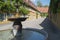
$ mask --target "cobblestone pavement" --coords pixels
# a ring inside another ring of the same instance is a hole
[[[39,25],[45,18],[39,18],[39,19],[27,21],[27,20],[23,22],[22,21],[23,27],[24,28],[35,28],[42,29],[44,28]],[[13,22],[11,22],[7,24],[1,24],[0,26],[0,30],[7,29],[11,29],[12,27]]]
[[[48,39],[46,40],[60,40],[60,32],[53,24],[48,18],[39,18],[39,19],[28,21],[22,22],[23,26],[23,28],[34,28],[41,29],[45,30],[48,34]],[[13,23],[12,22],[8,24],[4,24],[0,25],[0,30],[13,28],[11,27]]]

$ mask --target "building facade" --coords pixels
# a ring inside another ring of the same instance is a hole
[[[49,18],[55,25],[56,26],[59,28],[60,28],[60,0],[51,0],[49,10]]]
[[[28,15],[29,16],[28,20],[33,20],[37,19],[41,17],[39,12],[35,11],[31,9],[28,10],[30,11]]]

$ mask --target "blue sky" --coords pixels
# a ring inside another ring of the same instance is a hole
[[[49,5],[50,1],[51,0],[41,0],[39,1],[43,4],[41,5]],[[30,0],[35,4],[36,4],[37,0]]]

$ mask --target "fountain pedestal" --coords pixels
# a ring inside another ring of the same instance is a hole
[[[19,18],[10,18],[7,20],[15,22],[13,24],[13,31],[12,29],[14,36],[16,36],[20,33],[21,35],[22,31],[22,25],[21,21],[24,21],[28,18],[26,17],[23,17]]]

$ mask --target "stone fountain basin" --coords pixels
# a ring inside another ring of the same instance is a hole
[[[21,17],[19,18],[8,18],[8,21],[24,21],[29,17]]]
[[[18,37],[17,39],[15,38],[17,40],[46,40],[48,38],[48,34],[43,30],[36,29],[30,28],[24,28],[22,31],[22,36]],[[5,30],[4,33],[1,34],[1,32],[3,32],[2,30],[0,33],[1,37],[0,35],[0,40],[2,39],[3,40],[11,40],[7,37],[9,37],[11,33],[7,30]],[[6,37],[6,38],[5,39],[5,37]]]
[[[23,34],[24,32],[25,29],[25,34],[26,33],[23,37],[27,40],[45,40],[49,37],[48,36],[47,32],[46,32],[43,30],[31,28],[28,28],[24,29],[23,30]]]

